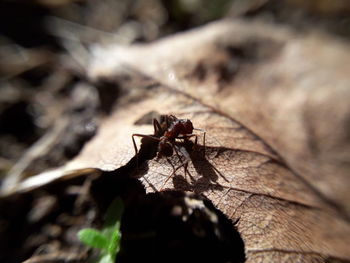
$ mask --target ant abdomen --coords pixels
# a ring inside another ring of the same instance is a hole
[[[173,154],[173,146],[169,141],[165,140],[161,140],[159,143],[158,148],[158,152],[157,157],[160,158],[164,156],[167,157],[171,157]]]

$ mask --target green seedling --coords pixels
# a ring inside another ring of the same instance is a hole
[[[87,228],[83,229],[78,232],[78,237],[82,243],[90,247],[95,248],[100,250],[100,255],[97,263],[114,263],[117,255],[120,249],[120,245],[121,235],[120,228],[121,216],[123,212],[123,205],[121,199],[117,197],[112,203],[109,207],[107,211],[106,216],[105,223],[102,230]]]

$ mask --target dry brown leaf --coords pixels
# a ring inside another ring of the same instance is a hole
[[[134,155],[131,137],[132,133],[153,134],[153,125],[136,125],[138,120],[152,111],[191,119],[194,126],[207,130],[206,157],[202,157],[203,148],[192,152],[187,175],[181,167],[163,188],[199,192],[209,199],[233,221],[239,218],[238,229],[244,241],[248,262],[345,262],[350,260],[348,245],[350,241],[350,213],[349,176],[350,144],[347,120],[350,116],[349,97],[350,56],[347,44],[317,34],[301,35],[284,28],[278,28],[262,24],[225,21],[144,46],[119,47],[97,52],[97,56],[89,67],[91,78],[105,77],[113,78],[126,69],[145,75],[160,83],[160,87],[145,90],[143,98],[119,105],[112,116],[103,121],[98,133],[75,160],[67,164],[66,169],[96,167],[105,170],[114,170],[126,164]],[[148,191],[160,190],[174,168],[164,159],[152,159],[147,163],[141,179]],[[175,155],[170,161],[174,165],[180,165]]]
[[[168,38],[150,45],[136,46],[130,48],[114,47],[99,52],[89,68],[91,77],[114,77],[125,65],[165,84],[172,88],[190,95],[243,124],[264,140],[284,161],[287,166],[297,174],[327,202],[336,207],[345,217],[350,218],[350,199],[349,188],[350,154],[349,125],[350,107],[348,101],[350,97],[349,81],[350,69],[349,43],[316,33],[298,34],[290,29],[255,23],[226,21],[212,24],[199,30]]]
[[[97,167],[103,169],[114,169],[126,163],[134,154],[130,134],[137,133],[151,134],[153,129],[152,125],[133,125],[139,118],[156,109],[161,113],[172,113],[181,118],[190,118],[196,127],[205,129],[207,133],[206,159],[202,158],[201,151],[192,153],[192,161],[189,165],[189,174],[185,174],[183,169],[179,169],[175,176],[169,180],[165,188],[192,191],[203,194],[230,218],[234,221],[239,218],[238,229],[244,240],[249,262],[281,262],[289,260],[293,262],[324,262],[328,258],[349,259],[350,255],[347,244],[350,234],[350,227],[347,221],[337,215],[333,208],[324,203],[303,181],[286,167],[264,142],[235,121],[181,93],[160,88],[153,96],[116,111],[114,115],[101,126],[99,135],[88,145],[77,159],[69,164],[69,168]],[[172,166],[164,159],[148,161],[148,169],[141,179],[149,191],[162,188],[165,181],[173,171]],[[170,161],[177,166],[179,162],[175,156]]]

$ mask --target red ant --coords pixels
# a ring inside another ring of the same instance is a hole
[[[134,134],[132,136],[133,143],[136,156],[138,152],[134,137],[135,136],[146,138],[148,138],[159,141],[158,145],[157,154],[157,158],[165,157],[167,158],[173,156],[174,150],[182,164],[182,165],[175,169],[173,166],[174,171],[168,178],[165,182],[164,185],[179,168],[183,166],[185,167],[185,174],[187,171],[187,165],[189,157],[185,155],[186,159],[187,159],[185,163],[182,160],[175,146],[176,139],[180,139],[187,140],[192,137],[195,137],[195,141],[194,145],[197,146],[197,141],[198,135],[194,134],[192,130],[198,130],[203,132],[203,145],[205,150],[205,136],[206,132],[202,129],[194,128],[192,122],[188,119],[179,119],[173,115],[163,115],[162,118],[166,120],[161,122],[162,126],[157,119],[153,119],[154,135]]]

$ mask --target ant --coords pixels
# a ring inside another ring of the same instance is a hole
[[[166,157],[169,163],[173,166],[174,170],[173,172],[167,179],[163,185],[163,187],[171,177],[182,165],[185,169],[185,174],[187,171],[187,166],[189,159],[189,155],[181,151],[186,158],[186,162],[183,162],[175,146],[176,139],[180,139],[187,140],[192,137],[196,137],[195,138],[194,146],[196,147],[197,143],[198,135],[193,133],[193,130],[198,130],[203,132],[203,140],[204,152],[205,150],[205,136],[206,132],[202,129],[194,128],[192,122],[188,119],[179,119],[173,115],[162,115],[161,120],[162,126],[157,119],[153,119],[154,135],[132,134],[132,138],[133,144],[135,150],[135,154],[137,157],[138,150],[135,141],[134,136],[152,139],[158,141],[157,158]],[[176,169],[174,167],[168,159],[170,157],[174,154],[174,150],[182,164]]]

